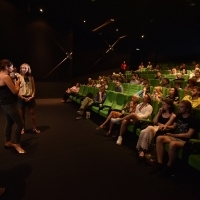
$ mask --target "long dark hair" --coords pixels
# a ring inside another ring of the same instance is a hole
[[[6,66],[9,67],[13,65],[14,64],[10,61],[6,59],[4,59],[0,61],[0,70],[5,70]]]
[[[163,99],[162,102],[165,102],[169,107],[169,113],[170,113],[174,112],[175,108],[174,109],[174,104],[172,99]]]

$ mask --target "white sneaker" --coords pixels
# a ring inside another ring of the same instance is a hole
[[[121,145],[122,143],[122,136],[119,136],[116,142],[117,145]]]

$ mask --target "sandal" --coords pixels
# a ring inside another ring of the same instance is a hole
[[[9,142],[5,142],[4,147],[6,149],[8,149],[14,146],[14,145],[10,140]]]
[[[25,154],[26,152],[27,151],[23,150],[19,144],[14,144],[15,150],[20,154]]]
[[[32,130],[34,131],[33,132],[38,134],[38,133],[42,132],[36,128]]]
[[[105,128],[104,126],[103,128],[100,126],[96,128],[96,130],[100,130]]]

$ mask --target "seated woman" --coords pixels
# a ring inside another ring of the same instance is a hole
[[[122,136],[125,131],[128,124],[134,124],[138,121],[142,119],[149,119],[153,110],[153,107],[151,105],[151,99],[150,95],[146,94],[143,98],[142,102],[136,106],[136,110],[135,113],[132,113],[122,118],[112,119],[111,120],[110,127],[110,131],[114,123],[120,123],[121,121],[120,133],[117,141],[116,144],[121,145],[122,141]]]
[[[107,118],[100,126],[95,129],[99,130],[105,128],[105,125],[109,122],[111,118],[118,118],[131,113],[134,112],[135,112],[135,110],[139,100],[139,96],[134,96],[136,95],[132,96],[132,100],[125,105],[122,111],[123,112],[115,111],[111,111]],[[109,130],[106,135],[109,136],[111,132],[111,130]]]
[[[137,95],[142,98],[147,94],[151,93],[150,92],[150,85],[148,84],[146,84],[143,89],[138,91],[135,95]]]
[[[152,95],[151,93],[151,97],[153,100],[157,100],[159,103],[161,100],[163,95],[162,92],[162,87],[158,86],[157,86],[155,87],[154,88]]]
[[[173,100],[174,103],[177,104],[179,103],[179,98],[178,89],[174,87],[173,87],[169,89],[168,93],[169,94],[164,97],[165,99],[169,99]]]
[[[163,131],[168,126],[173,124],[176,116],[174,113],[174,107],[173,100],[169,99],[164,99],[162,102],[162,106],[157,114],[154,118],[153,120],[154,126],[149,126],[145,129],[143,129],[140,133],[139,138],[137,143],[136,148],[138,151],[138,156],[142,158],[144,157],[145,153],[146,152],[147,152],[150,146],[152,140],[158,130]]]
[[[73,96],[77,94],[79,91],[80,87],[80,83],[76,83],[76,85],[70,88],[69,88],[66,90],[64,95],[63,96],[63,100],[61,100],[61,103],[63,103],[67,102],[70,95],[74,95]]]

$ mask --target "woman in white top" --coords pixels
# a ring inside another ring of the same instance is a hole
[[[25,109],[26,105],[29,109],[29,112],[31,116],[31,120],[33,129],[33,132],[38,133],[41,131],[36,128],[36,124],[34,108],[36,104],[35,101],[35,84],[33,76],[31,74],[31,69],[29,65],[25,63],[20,66],[20,79],[21,85],[20,83],[20,88],[18,96],[19,96],[18,101],[19,108],[20,108],[23,120],[25,121]],[[25,128],[23,128],[21,132],[21,134],[24,134],[25,130]]]
[[[127,125],[131,123],[134,124],[139,120],[143,119],[147,119],[151,116],[153,109],[153,107],[151,105],[151,99],[150,95],[146,94],[143,98],[143,101],[139,104],[136,107],[135,113],[132,113],[122,118],[117,119],[123,122],[122,123],[120,129],[120,133],[117,141],[116,144],[121,145],[122,141],[122,136],[126,129]]]

